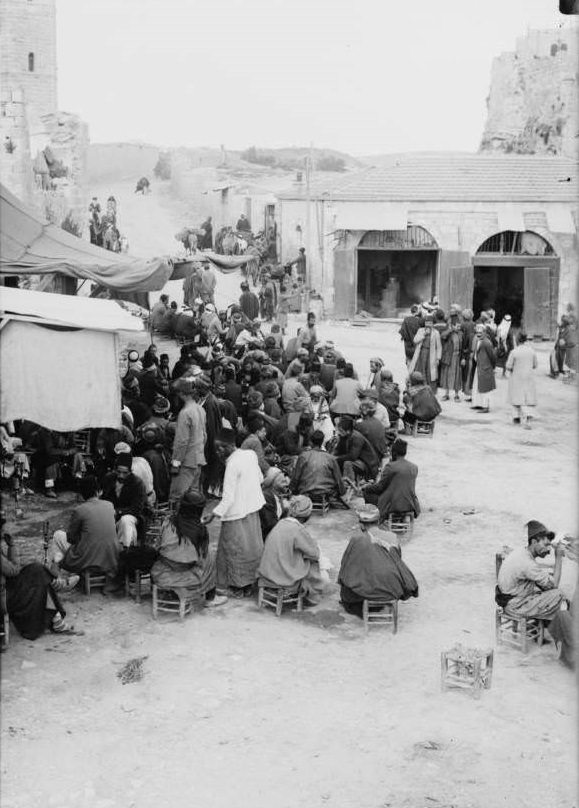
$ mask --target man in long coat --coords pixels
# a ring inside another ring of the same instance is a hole
[[[473,396],[473,408],[485,413],[490,412],[490,395],[496,388],[494,371],[496,364],[496,355],[491,341],[487,334],[484,324],[480,323],[475,326],[475,336],[473,344],[473,363],[475,368],[472,388]]]
[[[427,315],[424,327],[419,328],[414,338],[415,349],[413,357],[409,365],[409,373],[416,371],[421,373],[435,394],[437,392],[439,365],[442,354],[442,348],[440,335],[437,329],[434,328],[434,319],[432,315]]]
[[[526,429],[530,429],[529,419],[533,416],[529,414],[528,408],[536,406],[536,391],[534,375],[534,370],[538,367],[537,355],[527,341],[527,335],[521,332],[518,338],[520,344],[512,350],[506,362],[505,369],[509,376],[508,396],[513,410],[513,423],[521,423]]]

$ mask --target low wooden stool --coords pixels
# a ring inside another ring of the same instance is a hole
[[[392,626],[393,635],[397,633],[398,625],[398,600],[375,599],[369,600],[365,599],[363,602],[363,620],[366,633],[368,633],[370,625],[375,625],[379,624]]]
[[[192,601],[179,595],[178,593],[170,589],[163,589],[154,584],[151,585],[152,597],[152,613],[153,619],[157,619],[159,612],[165,612],[174,614],[178,614],[179,620],[184,620],[185,616],[191,612],[192,605]]]
[[[441,653],[441,689],[444,691],[450,688],[458,688],[471,690],[476,698],[480,698],[481,689],[487,689],[491,688],[494,653],[492,649],[476,649],[464,648],[460,644],[449,651]]]
[[[317,493],[311,492],[309,496],[312,502],[312,508],[313,512],[319,512],[323,517],[329,511],[330,507],[330,502],[327,494],[323,493]]]
[[[136,569],[130,573],[125,576],[125,593],[127,597],[132,596],[131,587],[134,587],[135,600],[137,604],[141,604],[143,585],[148,586],[150,590],[152,586],[150,571],[146,572],[142,570]],[[129,580],[132,573],[134,576],[134,581]]]
[[[424,421],[416,420],[412,425],[411,435],[416,437],[420,436],[432,438],[434,430],[435,424],[434,420],[430,421]]]
[[[393,512],[387,515],[387,528],[395,534],[404,535],[411,539],[413,534],[414,520],[414,513],[410,511],[408,512]]]
[[[103,589],[106,583],[106,574],[100,570],[94,569],[89,569],[82,572],[82,578],[84,593],[89,597],[91,593],[91,589]]]
[[[300,612],[303,611],[303,594],[300,587],[297,591],[291,591],[281,588],[260,585],[258,588],[258,600],[257,604],[259,608],[268,607],[274,609],[277,617],[280,617],[285,606],[296,605],[296,611]]]
[[[495,616],[496,638],[497,645],[506,645],[520,650],[524,654],[528,653],[530,642],[536,641],[539,646],[543,646],[546,621],[539,619],[509,613],[501,607],[497,607]]]

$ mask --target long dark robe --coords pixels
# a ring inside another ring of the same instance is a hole
[[[354,534],[343,555],[337,582],[341,585],[341,601],[348,606],[361,605],[364,599],[406,600],[418,596],[418,585],[414,576],[402,559],[398,548],[389,549],[373,542],[367,532]],[[358,613],[358,609],[352,609],[353,613]]]
[[[30,640],[34,640],[44,633],[47,625],[47,595],[52,600],[55,610],[64,616],[65,612],[61,605],[59,600],[51,585],[53,578],[43,565],[36,563],[32,563],[23,567],[17,576],[6,577],[6,597],[8,614],[14,625],[23,638]]]
[[[205,455],[206,459],[204,487],[206,492],[212,487],[221,485],[223,480],[225,469],[223,464],[218,457],[215,450],[215,442],[222,426],[222,422],[221,413],[218,402],[214,395],[209,393],[205,401],[202,405],[206,415],[206,436]]]

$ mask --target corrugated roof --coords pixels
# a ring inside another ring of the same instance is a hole
[[[330,183],[326,177],[323,182],[312,181],[311,198],[325,197],[334,200],[370,201],[377,200],[408,201],[422,201],[563,202],[576,203],[578,196],[578,163],[566,158],[525,155],[469,154],[459,153],[411,153],[382,158],[383,164],[339,177]],[[305,185],[279,194],[279,199],[303,199],[306,195]]]

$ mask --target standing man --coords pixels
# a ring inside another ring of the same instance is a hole
[[[240,232],[251,232],[251,226],[246,216],[242,213],[239,218],[236,225],[236,230]]]
[[[178,415],[172,455],[171,473],[173,477],[170,488],[169,501],[173,502],[180,499],[186,491],[192,490],[197,492],[201,492],[201,473],[205,464],[206,416],[203,409],[194,398],[194,380],[190,378],[181,378],[174,384],[174,389],[184,404]]]
[[[496,354],[490,338],[484,324],[480,323],[475,325],[475,339],[473,345],[473,363],[475,367],[473,382],[472,386],[473,402],[471,409],[475,409],[483,413],[488,413],[490,409],[490,397],[496,386],[494,371],[496,364]]]
[[[231,430],[222,430],[215,444],[216,452],[225,465],[222,499],[210,516],[204,518],[204,522],[208,523],[216,516],[221,517],[221,527],[217,552],[217,584],[219,588],[229,590],[235,598],[251,594],[263,550],[263,541],[259,513],[265,502],[261,487],[263,479],[255,452],[250,450],[237,449],[235,445],[235,432]]]
[[[250,291],[249,283],[247,281],[243,281],[240,288],[242,292],[239,299],[239,303],[241,310],[246,317],[251,321],[259,317],[259,300],[256,294]]]
[[[513,412],[513,423],[522,425],[527,429],[531,429],[529,409],[536,406],[536,391],[534,373],[538,365],[537,356],[534,350],[528,343],[526,333],[521,332],[518,339],[520,344],[511,351],[506,362],[505,371],[509,374],[508,393]]]
[[[213,249],[213,238],[212,217],[208,216],[206,220],[202,224],[200,228],[206,232],[202,237],[199,244],[199,249]]]
[[[409,373],[420,372],[435,394],[437,390],[439,367],[442,351],[441,339],[438,331],[434,326],[434,315],[428,314],[425,318],[424,326],[418,329],[414,338],[414,353],[409,365]]]
[[[413,359],[415,349],[414,338],[419,328],[424,325],[424,321],[420,313],[420,307],[414,303],[411,308],[411,314],[404,318],[400,328],[399,333],[404,345],[407,366]]]
[[[209,264],[206,264],[202,270],[200,284],[200,296],[204,304],[210,303],[215,304],[216,274]]]

